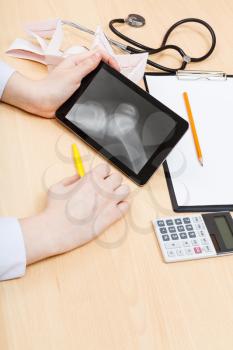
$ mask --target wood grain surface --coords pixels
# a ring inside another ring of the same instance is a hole
[[[162,168],[160,168],[145,187],[139,188],[126,179],[132,189],[130,213],[124,219],[111,227],[97,240],[75,251],[30,266],[24,278],[0,283],[0,350],[8,350],[156,350],[229,350],[233,348],[233,256],[172,264],[164,264],[150,221],[158,215],[164,216],[173,214]],[[122,27],[123,31],[137,40],[155,47],[160,45],[164,33],[175,21],[187,17],[198,17],[208,21],[216,31],[217,45],[215,52],[208,60],[189,67],[195,69],[223,70],[228,73],[233,73],[233,41],[232,30],[233,2],[229,0],[182,0],[178,1],[166,0],[87,0],[83,1],[63,0],[0,0],[0,17],[1,27],[0,36],[1,58],[24,74],[35,79],[42,77],[47,73],[45,67],[39,64],[6,56],[4,52],[16,37],[27,38],[22,26],[27,22],[59,17],[81,23],[93,29],[100,23],[107,34],[113,37],[108,28],[108,21],[113,18],[125,17],[130,13],[139,13],[146,17],[147,25],[137,30],[126,26]],[[47,120],[29,115],[13,107],[0,104],[0,216],[12,216],[23,217],[33,215],[42,210],[46,199],[46,190],[49,185],[65,176],[73,174],[75,170],[71,159],[70,146],[74,141],[78,143],[87,170],[103,160],[91,149],[54,120]],[[209,34],[196,25],[185,25],[171,36],[171,41],[180,45],[189,53],[195,56],[204,53],[209,44]],[[76,43],[83,43],[88,46],[91,38],[87,35],[66,27],[64,43],[66,47]],[[157,57],[159,63],[176,64],[176,58],[162,54]]]

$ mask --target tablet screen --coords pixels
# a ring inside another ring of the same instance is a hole
[[[173,138],[173,132],[176,127],[177,122],[169,114],[163,111],[132,89],[127,86],[123,81],[117,79],[106,70],[101,69],[76,102],[65,117],[72,123],[94,140],[136,174],[140,172],[161,144],[169,137]]]

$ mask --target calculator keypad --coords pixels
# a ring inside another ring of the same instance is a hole
[[[176,252],[177,256],[184,256],[184,250],[182,249],[177,249]]]
[[[165,234],[166,235],[162,235],[163,242],[164,241],[169,241],[170,239],[169,235]]]
[[[158,219],[157,224],[159,227],[164,227],[165,225],[164,221],[163,220],[159,220]]]
[[[191,221],[189,217],[185,217],[184,219],[183,217],[183,221],[186,225],[187,224],[191,223]]]
[[[168,226],[173,225],[173,220],[166,220],[166,225]]]
[[[160,228],[159,230],[162,234],[166,234],[167,233],[167,229],[164,227]]]
[[[197,216],[193,216],[187,217],[158,219],[153,222],[156,234],[158,238],[165,261],[172,262],[186,260],[198,259],[217,255],[211,239],[203,219],[201,215]]]
[[[168,230],[171,234],[172,233],[176,232],[176,228],[174,226],[170,226],[169,228],[168,226]]]

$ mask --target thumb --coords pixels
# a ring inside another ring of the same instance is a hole
[[[81,177],[77,174],[74,175],[69,177],[67,177],[60,181],[62,182],[60,182],[63,186],[67,187],[65,186],[69,186],[77,182],[80,178]]]
[[[76,175],[69,177],[65,178],[59,182],[54,184],[51,186],[50,187],[48,192],[50,197],[57,199],[63,199],[72,191],[74,186],[76,186],[76,185],[80,178],[79,175],[76,174]]]
[[[72,73],[79,84],[83,78],[97,67],[101,60],[101,54],[97,53],[95,53],[91,56],[80,62],[75,69],[75,75],[74,72]]]

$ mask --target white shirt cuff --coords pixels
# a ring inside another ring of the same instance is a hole
[[[16,70],[9,66],[5,63],[1,61],[0,62],[0,99],[2,98],[3,92],[8,81],[11,76],[15,71]]]
[[[11,279],[23,276],[25,274],[26,264],[26,254],[23,236],[20,225],[17,219],[13,218],[0,218],[0,280],[4,280]]]

